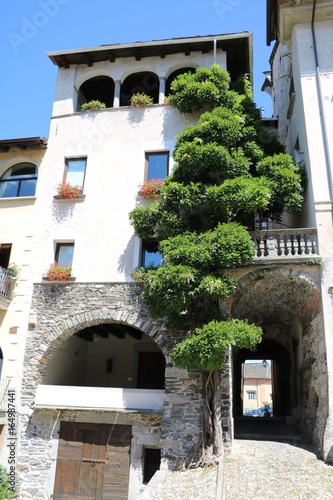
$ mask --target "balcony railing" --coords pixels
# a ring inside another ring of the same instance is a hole
[[[44,409],[57,408],[64,408],[110,410],[142,410],[158,412],[162,411],[164,402],[164,390],[146,389],[122,388],[93,387],[77,386],[38,385],[35,400],[35,407]]]
[[[10,379],[9,378],[5,378],[0,380],[0,411],[5,411],[7,408],[7,393],[10,381]]]
[[[10,299],[11,294],[12,282],[12,278],[10,273],[4,268],[0,266],[0,297],[4,297],[6,299]]]
[[[293,259],[304,258],[309,259],[319,257],[317,234],[316,228],[307,228],[305,229],[271,230],[265,230],[250,232],[250,235],[254,243],[255,249],[254,261],[262,261],[274,259]]]

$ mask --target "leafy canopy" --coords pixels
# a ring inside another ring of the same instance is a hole
[[[198,68],[195,72],[179,75],[171,84],[172,92],[167,101],[182,113],[202,113],[195,124],[186,128],[178,135],[174,151],[175,166],[173,172],[164,182],[158,199],[148,206],[138,206],[129,215],[135,234],[141,238],[157,238],[164,261],[162,268],[137,269],[132,276],[143,285],[143,298],[153,318],[166,318],[171,324],[188,329],[189,335],[173,349],[172,355],[175,364],[189,369],[194,367],[207,371],[220,369],[228,344],[252,348],[261,340],[261,329],[244,321],[227,319],[222,312],[221,303],[237,290],[237,281],[226,271],[251,263],[255,251],[246,227],[257,212],[265,213],[274,219],[279,217],[284,209],[299,210],[302,202],[300,170],[278,141],[275,134],[264,126],[253,102],[250,83],[244,77],[231,87],[229,74],[216,65],[210,68]]]

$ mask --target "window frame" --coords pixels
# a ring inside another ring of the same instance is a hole
[[[0,178],[0,187],[6,185],[6,183],[16,183],[16,194],[13,196],[2,196],[0,188],[0,199],[36,197],[36,192],[38,177],[38,168],[36,164],[28,161],[21,161],[23,162],[16,163],[11,166],[4,171]],[[25,181],[34,181],[34,194],[21,195],[20,192]],[[8,177],[5,177],[7,173],[20,166],[23,170],[23,168],[34,168],[34,173],[28,174],[20,174],[12,176],[12,172]]]
[[[151,239],[142,239],[141,242],[140,262],[140,267],[144,267],[149,267],[149,263],[147,266],[145,264],[145,253],[147,250],[145,247],[145,246],[150,244],[154,244],[158,245],[158,240],[153,238],[149,238]],[[163,257],[161,253],[159,251],[155,252],[149,252],[159,254],[161,255],[161,262],[163,258]],[[160,264],[155,267],[160,267],[163,265],[161,264]]]
[[[65,160],[64,170],[63,177],[63,181],[62,181],[64,184],[70,181],[67,180],[68,172],[68,163],[70,162],[83,161],[85,162],[84,169],[83,173],[82,184],[76,184],[79,185],[82,189],[82,193],[84,186],[86,173],[87,163],[87,159],[86,155],[81,157],[66,157]]]
[[[155,179],[156,178],[164,180],[169,174],[169,170],[170,166],[169,164],[170,160],[170,151],[168,150],[163,150],[159,151],[146,151],[145,154],[145,166],[144,177],[145,181],[148,181],[153,178]],[[165,156],[167,161],[166,168],[166,175],[163,177],[152,177],[148,178],[149,170],[149,158],[155,156]]]
[[[62,266],[66,266],[70,265],[71,266],[73,265],[74,251],[74,242],[56,242],[55,251],[55,259],[54,259],[56,264]],[[72,262],[69,264],[59,264],[59,258],[60,252],[62,247],[72,247],[73,249],[73,253]]]
[[[247,393],[247,400],[255,400],[257,399],[257,395],[256,391],[246,391]],[[251,394],[251,398],[250,396]]]

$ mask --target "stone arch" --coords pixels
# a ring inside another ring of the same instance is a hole
[[[120,102],[120,106],[126,106],[130,105],[130,100],[132,95],[138,92],[143,93],[151,97],[156,105],[159,99],[159,78],[157,74],[153,71],[141,70],[140,67],[140,71],[136,71],[129,74],[123,81],[121,88]]]
[[[75,333],[87,327],[105,323],[117,323],[137,329],[148,335],[158,346],[165,356],[167,354],[163,349],[165,348],[164,341],[164,336],[162,332],[156,328],[156,324],[152,320],[142,321],[131,313],[126,311],[121,311],[114,314],[109,314],[103,317],[96,311],[91,311],[89,314],[85,313],[75,315],[68,320],[62,320],[57,326],[57,334],[52,337],[50,335],[50,343],[40,359],[41,366],[40,371],[41,382],[44,377],[47,364],[47,360],[51,358],[59,347],[69,338]]]
[[[77,96],[76,111],[81,111],[81,105],[92,100],[98,100],[105,104],[107,108],[113,107],[113,103],[115,90],[115,86],[114,81],[111,77],[100,72],[96,72],[85,76],[81,83],[78,87]]]
[[[36,325],[27,340],[24,363],[24,372],[22,392],[22,404],[32,405],[38,384],[44,383],[48,362],[55,354],[57,349],[74,334],[87,327],[105,323],[116,323],[134,328],[149,336],[157,345],[166,359],[170,349],[165,333],[165,326],[163,322],[151,320],[142,304],[137,299],[135,293],[136,285],[122,284],[107,284],[103,285],[93,284],[81,286],[78,284],[65,287],[61,287],[45,285],[35,285],[34,301],[37,313],[36,318]],[[69,315],[66,306],[63,310],[57,306],[53,308],[49,304],[57,303],[62,299],[66,305],[70,299],[73,313]],[[100,307],[96,307],[96,288],[99,292]],[[85,301],[85,312],[82,311],[81,301]],[[101,301],[101,289],[103,289],[104,299]],[[76,292],[75,301],[70,294]]]
[[[173,71],[168,72],[168,76],[166,80],[166,89],[165,93],[167,97],[170,93],[170,87],[172,82],[174,78],[183,73],[190,72],[194,72],[197,66],[191,65],[192,66],[188,66],[180,65],[179,63],[178,67],[174,67]]]
[[[308,440],[314,440],[319,447],[324,433],[327,408],[327,397],[322,389],[327,385],[327,369],[321,347],[325,344],[320,287],[320,270],[318,266],[297,265],[292,266],[278,267],[273,266],[253,269],[239,279],[239,285],[237,291],[228,304],[231,315],[236,318],[245,319],[262,327],[263,331],[263,339],[255,355],[256,359],[275,359],[275,353],[279,352],[280,356],[276,365],[277,386],[288,392],[287,398],[280,392],[279,399],[276,403],[279,414],[294,420]],[[235,349],[233,355],[235,366],[233,373],[234,399],[234,414],[240,416],[240,403],[236,385],[239,381],[240,364],[237,360],[241,353]],[[309,393],[320,395],[316,409],[316,417],[312,418],[314,405],[309,403]],[[276,346],[270,351],[269,344]]]
[[[314,318],[321,308],[321,297],[319,283],[319,279],[313,276],[303,268],[297,269],[296,266],[292,268],[272,267],[253,270],[239,279],[237,291],[235,295],[229,301],[228,306],[232,316],[240,318],[246,318],[260,325],[264,323],[265,319],[269,316],[275,315],[280,322],[289,322],[293,316],[297,316],[300,320],[303,326]]]

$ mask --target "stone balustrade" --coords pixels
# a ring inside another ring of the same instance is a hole
[[[317,238],[317,230],[314,228],[296,228],[294,229],[272,230],[262,230],[249,233],[254,243],[255,249],[255,261],[262,261],[274,259],[289,259],[304,258],[309,259],[319,257],[318,243]]]
[[[4,378],[0,380],[0,412],[8,410],[7,409],[7,391],[9,386],[9,382],[10,382],[9,378]]]
[[[5,298],[10,299],[11,291],[11,276],[9,272],[4,268],[0,266],[0,296],[4,297]]]

